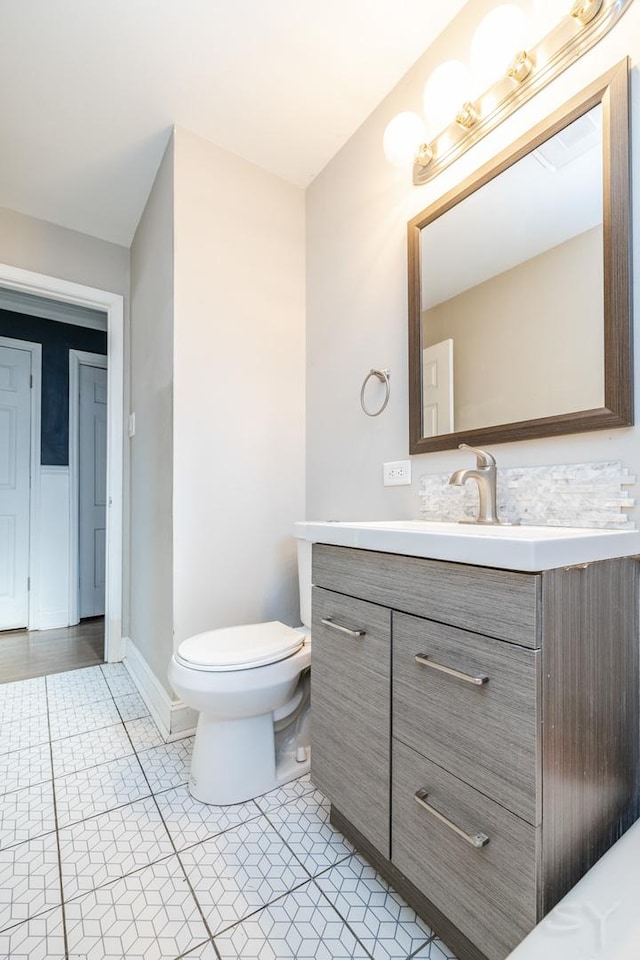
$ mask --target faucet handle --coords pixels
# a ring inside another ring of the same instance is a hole
[[[477,461],[477,468],[487,467],[496,465],[496,459],[489,453],[480,449],[471,446],[465,443],[461,443],[458,448],[468,450],[476,455]]]

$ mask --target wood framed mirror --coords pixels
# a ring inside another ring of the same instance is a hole
[[[632,425],[633,421],[629,124],[629,62],[627,58],[474,175],[408,223],[409,316],[409,410],[411,455],[452,448],[463,442],[482,445]]]

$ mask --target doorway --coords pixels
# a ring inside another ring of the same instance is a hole
[[[3,432],[6,478],[0,486],[8,535],[0,543],[0,563],[19,603],[20,617],[8,616],[6,590],[0,613],[0,630],[23,627],[43,630],[61,628],[77,622],[78,616],[69,607],[68,558],[77,553],[78,525],[70,533],[70,517],[77,513],[78,484],[70,485],[69,468],[77,459],[74,453],[83,449],[76,429],[79,381],[71,376],[78,368],[69,359],[75,355],[86,362],[82,370],[107,367],[107,341],[106,318],[103,312],[83,310],[30,297],[8,297],[0,288],[0,332],[4,361],[0,378]],[[105,369],[98,369],[101,377],[99,436],[94,439],[90,422],[85,428],[85,445],[100,448],[100,489],[102,497],[102,550],[104,554],[104,493],[106,473],[106,434],[107,386]],[[92,346],[96,354],[73,349]],[[34,534],[29,545],[29,528]],[[29,436],[35,441],[29,450]],[[30,387],[34,403],[29,403]]]
[[[94,421],[90,428],[102,436],[106,453],[102,454],[106,468],[103,481],[94,481],[94,501],[96,491],[101,492],[103,517],[101,527],[94,510],[92,533],[87,536],[87,545],[93,540],[93,557],[98,561],[93,570],[93,606],[101,593],[103,598],[105,622],[104,633],[104,660],[111,661],[122,660],[122,539],[123,442],[124,332],[123,299],[121,295],[0,264],[0,287],[5,290],[20,292],[45,299],[102,311],[107,315],[107,369],[88,363],[78,365],[90,370],[102,370],[92,387],[94,398],[100,394],[103,400],[94,402]],[[30,538],[37,537],[41,531],[42,491],[38,478],[31,470],[31,509]],[[30,600],[40,587],[38,572],[31,563]],[[35,556],[34,546],[30,539],[30,557]],[[80,615],[80,596],[78,590],[77,608]],[[96,406],[102,406],[101,417],[96,412]],[[78,509],[78,531],[80,531],[80,509]],[[90,373],[82,379],[92,380]],[[81,420],[78,410],[78,429]],[[100,561],[100,542],[103,547]],[[76,460],[80,471],[80,457]]]
[[[20,669],[36,670],[41,658],[49,665],[57,650],[69,669],[102,661],[104,642],[106,524],[106,437],[108,398],[106,314],[25,295],[8,294],[0,288],[0,644],[0,681],[16,673],[8,651],[16,647]],[[97,354],[74,348],[93,346]],[[64,631],[80,623],[83,630]]]
[[[70,622],[103,616],[105,611],[106,557],[106,482],[108,381],[106,356],[71,349],[69,356],[69,501],[71,542],[74,548],[70,551],[69,600]]]

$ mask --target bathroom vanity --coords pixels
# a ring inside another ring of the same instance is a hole
[[[434,533],[402,540],[402,525],[358,524],[300,524],[297,533],[313,541],[312,780],[332,802],[332,820],[451,947],[460,960],[503,960],[529,931],[638,817],[638,591],[640,534],[611,531],[562,531],[484,533],[455,525],[433,525]],[[520,542],[520,552],[499,547],[507,537]],[[429,524],[404,524],[412,535]]]

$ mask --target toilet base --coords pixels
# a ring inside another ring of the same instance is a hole
[[[310,748],[308,745],[305,749],[306,756],[304,760],[300,760],[296,759],[295,751],[287,754],[281,758],[276,767],[276,781],[274,785],[271,789],[281,786],[310,772]]]
[[[222,806],[243,802],[266,793],[310,771],[310,745],[304,744],[306,758],[302,762],[296,759],[298,744],[288,741],[274,751],[274,726],[272,714],[234,720],[215,720],[201,713],[199,717],[191,765],[189,791],[194,798],[203,803]]]
[[[190,792],[198,800],[207,804],[224,805],[242,802],[267,791],[275,778],[275,761],[273,745],[273,722],[271,714],[247,718],[227,720],[213,719],[200,712],[196,733],[189,785]]]

